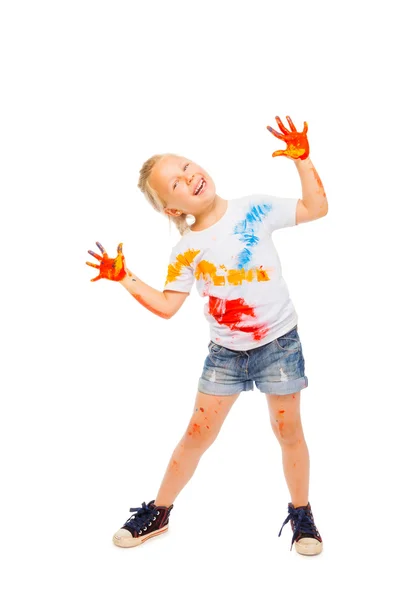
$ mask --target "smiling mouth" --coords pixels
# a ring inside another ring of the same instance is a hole
[[[200,186],[197,186],[196,190],[199,190],[193,194],[197,196],[199,195],[203,192],[207,185],[205,180],[203,179],[205,178],[201,178]]]

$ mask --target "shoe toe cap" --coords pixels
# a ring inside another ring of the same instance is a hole
[[[120,529],[113,535],[114,539],[119,540],[123,538],[131,538],[133,537],[131,533],[126,529]]]
[[[314,538],[310,538],[304,537],[306,538],[302,538],[296,542],[296,547],[299,552],[305,554],[317,554],[322,551],[322,542]]]

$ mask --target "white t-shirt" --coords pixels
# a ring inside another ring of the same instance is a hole
[[[164,290],[173,290],[190,293],[194,281],[201,297],[208,297],[208,301],[204,306],[204,314],[210,326],[210,339],[216,343],[234,350],[247,350],[266,344],[287,332],[297,324],[298,316],[289,295],[287,286],[283,278],[280,260],[271,237],[272,232],[277,229],[296,225],[297,198],[283,198],[267,195],[254,194],[228,201],[226,212],[216,223],[202,231],[187,231],[171,251]]]

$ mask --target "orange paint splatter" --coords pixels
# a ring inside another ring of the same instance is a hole
[[[281,414],[285,413],[285,410],[279,410],[279,413],[283,413]]]
[[[201,277],[206,281],[212,281],[215,286],[225,285],[225,276],[216,274],[217,268],[215,264],[205,260],[201,260],[197,266],[194,274],[198,281]]]
[[[195,276],[198,281],[201,278],[208,282],[212,282],[214,286],[236,285],[240,285],[245,281],[251,282],[254,278],[258,281],[266,281],[271,280],[264,268],[252,268],[246,271],[244,268],[240,269],[229,269],[228,271],[224,265],[220,265],[220,269],[226,271],[228,275],[221,274],[217,276],[217,267],[212,263],[203,259],[197,266],[195,272]]]
[[[195,423],[193,423],[191,431],[189,431],[189,435],[195,435],[197,434],[201,435],[200,427],[199,424]]]
[[[127,271],[125,269],[125,259],[122,250],[122,242],[118,245],[116,258],[109,258],[107,253],[102,245],[97,241],[96,244],[102,253],[102,256],[101,256],[90,250],[87,252],[101,262],[98,264],[86,262],[87,265],[99,269],[99,275],[90,280],[93,282],[103,278],[115,281],[120,281],[127,275]]]
[[[166,280],[164,286],[168,283],[176,280],[180,275],[183,267],[190,267],[195,257],[199,254],[200,250],[189,249],[182,253],[177,255],[175,262],[168,265],[168,270]]]
[[[200,411],[204,412],[204,408],[200,407]]]
[[[286,149],[275,151],[272,155],[272,157],[281,156],[285,156],[294,160],[298,159],[305,160],[309,155],[309,145],[307,137],[308,126],[307,122],[304,122],[304,127],[302,132],[298,132],[289,116],[285,116],[289,124],[291,131],[288,130],[283,124],[280,118],[277,115],[275,118],[282,133],[278,132],[269,126],[266,127],[272,134],[280,140],[284,141],[287,145]]]
[[[215,318],[218,323],[226,325],[233,331],[240,331],[252,333],[254,340],[260,340],[268,333],[269,329],[267,325],[248,325],[248,318],[256,318],[253,307],[245,303],[244,299],[240,298],[231,300],[218,298],[210,295],[209,300],[209,314]],[[245,318],[247,322],[243,322]]]
[[[312,166],[311,168],[315,178],[317,182],[318,187],[321,194],[326,197],[326,194],[321,180],[315,168]]]

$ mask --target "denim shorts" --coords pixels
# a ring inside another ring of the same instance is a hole
[[[304,371],[305,363],[297,325],[288,332],[266,344],[246,351],[231,350],[212,341],[208,345],[209,352],[204,362],[203,371],[198,383],[198,390],[206,394],[219,395],[229,395],[254,389],[253,381],[262,393],[283,395],[297,392],[308,386],[308,380]]]

